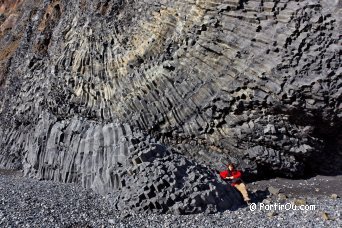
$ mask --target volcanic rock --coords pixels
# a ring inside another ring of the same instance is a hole
[[[102,194],[115,193],[117,207],[180,213],[203,211],[217,211],[238,206],[230,187],[224,202],[218,202],[223,185],[217,176],[207,173],[220,168],[228,161],[239,163],[245,174],[302,176],[309,172],[341,172],[342,153],[341,114],[340,8],[340,1],[301,0],[267,1],[221,0],[203,1],[147,0],[143,1],[55,0],[2,0],[0,4],[0,168],[22,169],[25,175],[40,179],[79,183]],[[163,202],[167,197],[172,201]],[[214,209],[208,205],[218,205]]]
[[[281,189],[270,186],[268,189],[269,192],[274,195],[279,195],[277,194],[281,191],[279,190]]]

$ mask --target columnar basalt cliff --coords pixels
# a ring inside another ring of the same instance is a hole
[[[114,193],[117,207],[175,213],[212,212],[233,208],[239,205],[235,191],[227,189],[211,170],[228,160],[238,162],[242,168],[263,175],[269,173],[288,176],[303,175],[317,169],[317,161],[324,160],[325,165],[320,167],[322,172],[340,172],[342,163],[341,104],[341,1],[297,0],[185,0],[181,1],[167,0],[74,0],[1,0],[0,5],[0,167],[22,169],[26,175],[37,178],[68,182],[76,182],[102,193]]]

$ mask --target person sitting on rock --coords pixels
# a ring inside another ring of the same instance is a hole
[[[228,180],[231,184],[234,187],[242,194],[244,201],[248,204],[250,204],[250,199],[247,191],[246,186],[243,182],[241,178],[242,174],[241,171],[237,170],[235,170],[234,165],[235,164],[229,164],[227,170],[220,172],[220,177],[225,180]]]

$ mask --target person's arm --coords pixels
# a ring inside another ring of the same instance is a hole
[[[236,179],[241,177],[241,175],[242,175],[240,171],[237,171],[233,174],[235,175],[232,175],[233,178],[231,179]]]
[[[220,171],[220,176],[222,179],[226,179],[228,174],[227,171],[222,171],[221,173]]]

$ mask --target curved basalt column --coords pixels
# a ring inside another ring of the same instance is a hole
[[[136,1],[95,1],[85,0],[73,1],[59,0],[41,1],[1,1],[0,67],[0,166],[10,168],[23,168],[26,174],[35,177],[70,182],[82,182],[84,186],[96,188],[101,192],[106,192],[111,182],[102,180],[105,171],[101,168],[120,170],[106,158],[116,156],[118,148],[127,157],[129,144],[117,143],[118,135],[109,131],[121,131],[148,136],[158,144],[170,146],[180,152],[174,159],[186,159],[191,163],[195,160],[200,163],[205,162],[217,168],[227,158],[252,171],[264,170],[283,175],[303,175],[307,167],[315,169],[315,160],[325,159],[328,166],[341,163],[341,118],[340,5],[339,1],[291,1],[234,0]],[[132,181],[140,188],[142,183]]]
[[[110,196],[112,202],[117,209],[132,209],[139,211],[162,213],[185,214],[205,212],[212,213],[229,209],[235,209],[241,205],[241,197],[236,190],[222,181],[210,168],[193,162],[177,152],[169,149],[140,132],[133,132],[128,124],[101,124],[81,118],[75,117],[68,121],[49,122],[52,116],[44,115],[36,127],[33,138],[24,143],[24,148],[28,150],[23,159],[25,175],[46,180],[51,180],[69,183],[78,183],[86,188],[90,188],[99,193]],[[41,139],[48,138],[46,143]],[[46,134],[43,129],[49,129]]]

